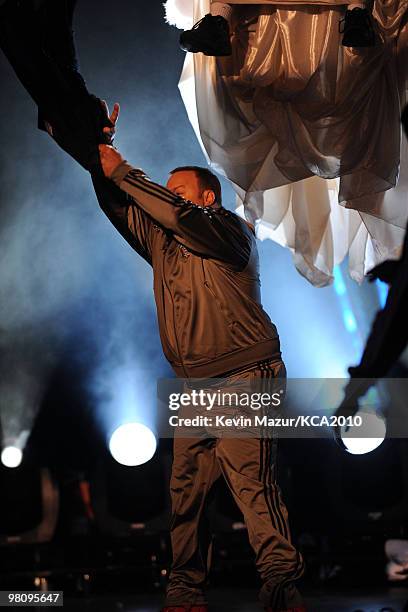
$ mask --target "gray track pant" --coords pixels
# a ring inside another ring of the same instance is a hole
[[[269,434],[264,437],[243,437],[191,438],[174,436],[174,455],[170,486],[172,505],[172,516],[170,525],[173,559],[166,594],[166,605],[178,605],[188,603],[203,604],[207,602],[204,590],[206,585],[211,561],[211,539],[205,513],[207,496],[214,482],[222,475],[244,517],[251,546],[255,552],[255,560],[263,585],[259,594],[260,601],[278,611],[301,605],[302,599],[293,582],[303,574],[304,566],[302,557],[291,542],[287,511],[276,481],[276,461],[277,439]],[[232,383],[238,378],[262,379],[281,378],[286,376],[285,365],[280,361],[261,363],[226,380]]]

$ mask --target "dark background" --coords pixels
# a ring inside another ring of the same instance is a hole
[[[2,468],[2,490],[25,512],[16,516],[6,498],[2,514],[3,533],[18,529],[18,519],[32,526],[38,518],[35,466],[49,467],[61,490],[60,537],[66,542],[76,530],[86,538],[93,534],[92,519],[85,519],[83,503],[77,494],[80,480],[98,481],[96,499],[110,499],[110,510],[129,522],[129,513],[140,520],[151,520],[153,507],[166,513],[166,485],[171,448],[163,442],[161,467],[154,462],[146,472],[118,471],[107,455],[106,442],[114,427],[127,420],[139,419],[154,428],[156,378],[173,375],[161,352],[153,298],[151,269],[131,250],[100,211],[88,175],[45,134],[36,129],[38,112],[1,54],[0,59],[0,105],[1,127],[0,173],[0,412],[3,443],[23,430],[30,434],[21,481]],[[179,31],[166,25],[161,1],[79,0],[75,23],[81,70],[91,91],[112,105],[117,100],[122,106],[115,145],[134,166],[142,167],[154,181],[166,182],[169,169],[184,164],[206,164],[176,87],[185,55],[178,47]],[[405,534],[405,448],[384,448],[367,458],[346,458],[332,442],[311,445],[311,441],[283,445],[281,476],[295,530],[311,560],[311,577],[317,581],[334,567],[360,550],[376,567],[367,566],[368,578],[383,581],[383,544],[386,537]],[[291,377],[344,377],[347,366],[357,361],[378,301],[375,287],[359,287],[347,278],[346,267],[341,268],[349,302],[359,327],[353,333],[344,326],[344,306],[333,288],[315,289],[294,270],[290,253],[270,241],[260,244],[263,302],[280,333],[285,362]],[[78,545],[76,539],[68,562],[58,549],[54,567],[79,566],[78,551],[83,555],[82,564],[108,566],[107,550]],[[225,528],[241,517],[224,490],[217,505],[218,524]],[[252,561],[245,541],[236,533],[227,541],[227,558]],[[370,522],[368,514],[388,506],[401,508],[378,522]],[[161,544],[135,543],[142,559]],[[234,209],[234,194],[224,180],[224,204]],[[110,496],[99,487],[101,473],[110,477]],[[126,566],[125,553],[120,549],[117,566]],[[350,488],[349,473],[360,476]],[[8,549],[4,565],[12,568]],[[32,567],[30,553],[25,567]],[[168,560],[165,553],[161,561],[164,567]],[[15,564],[21,566],[16,550]],[[123,497],[118,503],[120,484]],[[137,488],[130,486],[141,478]]]

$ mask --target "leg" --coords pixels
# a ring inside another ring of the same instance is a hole
[[[255,552],[256,558],[256,565],[263,583],[259,598],[263,604],[274,610],[286,610],[290,608],[302,608],[302,599],[294,584],[304,571],[303,558],[292,544],[288,520],[288,513],[281,496],[281,492],[276,480],[276,462],[277,440],[266,435],[262,438],[248,437],[235,438],[225,437],[217,440],[216,453],[224,477],[244,517],[248,531],[249,541]],[[271,365],[254,368],[250,374],[251,380],[262,379],[262,392],[268,390],[268,380],[286,375],[282,361]]]
[[[214,439],[187,438],[175,437],[174,442],[174,455],[170,487],[172,503],[172,515],[170,528],[173,558],[166,595],[166,606],[186,604],[206,604],[204,591],[211,560],[211,541],[206,514],[206,509],[209,494],[213,484],[221,474],[216,460]]]
[[[212,0],[210,8],[210,13],[206,15],[189,30],[182,33],[180,37],[180,45],[183,50],[194,53],[200,52],[210,56],[224,56],[231,55],[232,51],[230,39],[230,29],[234,4],[244,4],[243,0],[228,3]],[[347,7],[344,17],[341,21],[341,30],[343,34],[342,45],[348,47],[370,47],[375,45],[376,37],[370,12],[365,6],[366,0],[352,0]],[[340,3],[335,0],[328,2],[318,0],[315,4],[327,4],[329,7]],[[285,5],[285,2],[274,1],[269,4]],[[294,4],[296,10],[296,1],[291,0],[290,4]],[[257,0],[254,4],[263,4]],[[298,4],[305,4],[303,0]],[[314,5],[313,0],[309,4]]]
[[[288,514],[276,481],[276,440],[249,438],[244,439],[222,438],[217,445],[217,457],[221,466],[222,473],[245,519],[250,543],[256,554],[256,566],[263,583],[259,598],[265,606],[270,606],[275,610],[283,610],[302,606],[302,599],[294,584],[295,580],[303,574],[303,559],[292,544],[288,521]]]

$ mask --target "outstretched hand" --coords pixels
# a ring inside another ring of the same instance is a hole
[[[110,144],[99,144],[100,160],[104,175],[108,178],[110,178],[115,170],[124,160],[120,153]],[[107,142],[112,142],[115,134],[117,121],[119,116],[120,108],[119,104],[115,103],[111,114],[109,114],[109,109],[106,101],[102,100],[102,104],[105,108],[107,117],[112,125],[103,128],[103,132],[108,137]]]
[[[116,130],[116,124],[119,116],[120,108],[119,104],[115,103],[111,115],[109,112],[109,108],[105,100],[101,100],[101,103],[106,113],[106,116],[109,121],[111,125],[103,128],[103,132],[107,138],[106,139],[106,144],[113,144],[113,142]]]

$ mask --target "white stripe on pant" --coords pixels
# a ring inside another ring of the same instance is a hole
[[[207,604],[205,592],[211,561],[212,542],[206,513],[206,509],[214,482],[222,475],[244,517],[250,542],[255,554],[255,562],[263,584],[259,594],[260,602],[277,610],[303,605],[302,599],[293,582],[303,574],[304,566],[302,557],[292,544],[288,521],[288,514],[276,481],[276,461],[277,439],[265,431],[260,438],[242,437],[196,438],[174,437],[174,455],[170,486],[172,513],[170,528],[173,553],[173,560],[166,595],[166,605],[197,604]],[[270,380],[277,377],[284,378],[287,372],[282,361],[260,363],[226,379],[232,383],[244,378],[253,380],[258,379],[267,386]]]

